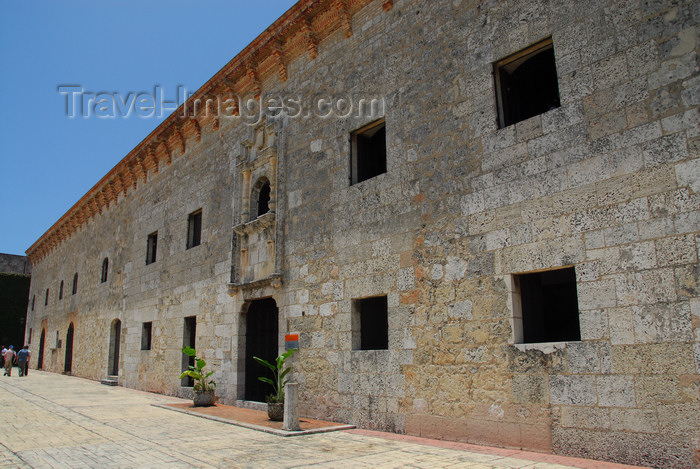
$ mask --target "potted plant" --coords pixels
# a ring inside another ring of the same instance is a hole
[[[204,359],[197,357],[195,348],[189,347],[183,347],[182,352],[187,355],[194,358],[194,365],[189,365],[189,370],[184,371],[179,378],[182,379],[187,376],[191,377],[194,381],[193,392],[194,392],[193,399],[194,406],[210,406],[214,404],[215,398],[215,389],[216,385],[215,381],[208,379],[215,371],[204,372],[204,367],[207,365]]]
[[[289,380],[285,378],[291,370],[291,366],[285,367],[286,360],[298,350],[295,348],[287,351],[277,357],[274,364],[258,357],[253,357],[255,361],[271,370],[273,375],[272,380],[268,377],[258,377],[260,381],[270,384],[273,388],[273,393],[267,396],[268,410],[268,416],[270,420],[277,421],[282,421],[284,414],[284,386]]]

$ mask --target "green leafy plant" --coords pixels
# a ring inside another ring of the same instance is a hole
[[[189,370],[184,371],[179,378],[181,379],[187,376],[191,377],[194,381],[193,390],[212,391],[215,389],[216,385],[215,381],[207,379],[215,372],[213,371],[205,373],[204,368],[206,365],[206,360],[197,357],[195,348],[189,347],[183,347],[182,352],[187,355],[194,358],[194,365],[189,365]]]
[[[291,366],[285,367],[285,361],[299,349],[294,348],[287,351],[277,357],[274,364],[258,357],[253,357],[255,361],[271,370],[274,378],[264,377],[257,378],[261,381],[272,385],[274,392],[267,397],[267,402],[284,402],[284,386],[290,379],[285,379],[287,375],[291,370]]]

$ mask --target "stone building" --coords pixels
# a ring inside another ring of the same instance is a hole
[[[194,345],[213,367],[220,401],[245,405],[264,399],[252,355],[273,356],[284,349],[285,335],[298,334],[300,352],[292,359],[301,393],[301,414],[394,432],[665,467],[700,465],[700,313],[698,251],[700,244],[700,179],[697,50],[698,4],[692,0],[649,1],[301,0],[214,76],[186,104],[154,130],[27,250],[33,269],[27,334],[40,368],[98,380],[113,376],[122,386],[186,397],[191,389],[177,378],[184,365],[182,345]]]
[[[0,253],[0,344],[4,346],[14,345],[17,349],[23,346],[26,316],[26,311],[28,307],[28,295],[30,284],[31,265],[27,257],[12,254]]]
[[[10,273],[22,275],[31,275],[31,264],[26,256],[14,255],[12,254],[0,253],[0,273]]]

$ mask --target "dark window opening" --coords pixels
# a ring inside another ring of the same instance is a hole
[[[77,292],[78,286],[78,273],[76,272],[73,279],[72,293],[74,296]]]
[[[190,214],[188,218],[188,232],[187,243],[186,248],[189,249],[201,245],[202,214],[202,210],[201,209],[197,211]]]
[[[250,196],[250,220],[254,219],[263,215],[270,211],[271,187],[269,180],[264,176],[259,178],[253,186]]]
[[[36,295],[33,295],[32,298],[31,307],[31,311],[34,311],[35,309],[35,303]]]
[[[270,182],[265,182],[260,189],[258,198],[257,207],[257,217],[263,215],[269,211],[270,191]]]
[[[101,276],[101,283],[103,283],[107,282],[108,276],[109,261],[108,258],[104,258],[102,265]]]
[[[382,119],[351,133],[351,185],[356,184],[384,173],[387,171],[386,156],[386,144],[385,121],[386,120]]]
[[[29,330],[27,342],[29,344],[33,343],[32,342],[32,328],[30,328]]]
[[[147,252],[146,265],[156,262],[157,254],[157,250],[158,232],[155,232],[148,235],[147,244]]]
[[[64,281],[61,281],[59,288],[59,293],[58,298],[60,301],[63,297],[63,293]]]
[[[580,331],[575,269],[571,267],[562,269],[519,275],[515,276],[516,292],[519,291],[521,298],[523,343],[557,342],[564,341],[580,341]]]
[[[193,316],[184,318],[183,343],[183,347],[188,347],[196,348],[196,316]],[[182,371],[188,370],[190,366],[194,366],[194,357],[187,356],[183,352],[182,357]],[[192,378],[186,375],[181,381],[181,386],[186,387],[193,387],[194,383]]]
[[[151,350],[152,332],[152,322],[144,322],[142,327],[141,350]]]
[[[382,296],[354,300],[353,309],[353,348],[357,350],[384,350],[388,349],[388,320],[387,297]]]
[[[503,128],[560,106],[560,101],[554,52],[551,38],[536,44],[494,64],[494,74],[497,95],[499,119],[499,128]]]
[[[47,287],[46,291],[45,300],[45,306],[49,305],[48,304],[49,298],[49,290]]]

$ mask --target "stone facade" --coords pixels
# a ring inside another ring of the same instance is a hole
[[[0,253],[0,273],[12,273],[26,275],[31,275],[31,264],[26,256],[22,256],[9,254]]]
[[[288,104],[283,113],[270,104],[261,119],[247,118],[239,100],[232,116],[170,116],[27,251],[33,264],[32,293],[38,299],[27,315],[35,357],[42,349],[44,370],[65,371],[67,327],[74,326],[70,373],[93,379],[104,378],[116,362],[120,385],[186,397],[190,391],[177,378],[183,364],[180,349],[189,340],[184,318],[196,317],[196,347],[214,369],[220,401],[243,404],[251,382],[245,371],[260,300],[272,298],[277,308],[275,349],[283,351],[285,334],[299,334],[299,352],[292,360],[300,390],[301,416],[326,418],[387,431],[664,467],[691,467],[700,465],[700,175],[697,52],[698,5],[693,1],[591,1],[585,2],[364,0],[341,2],[302,0],[206,84],[193,99],[247,94]],[[493,64],[551,36],[560,102],[554,108],[501,128]],[[524,341],[521,296],[525,274],[574,268],[580,338],[546,343]],[[386,172],[352,185],[353,132],[381,117],[386,121]],[[386,296],[386,350],[361,349],[362,299]],[[201,245],[188,249],[188,215],[202,209]],[[146,264],[148,236],[157,232],[157,261]],[[151,349],[143,350],[144,322],[153,325]],[[260,194],[269,184],[269,211],[259,214]],[[107,280],[101,283],[101,265],[108,258]]]

